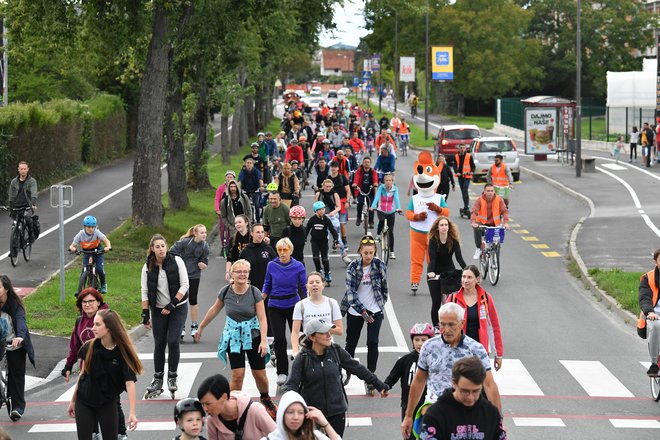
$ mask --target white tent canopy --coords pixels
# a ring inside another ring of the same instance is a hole
[[[607,102],[607,106],[611,108],[616,107],[630,107],[655,108],[656,104],[656,71],[648,71],[622,72],[607,72],[607,81],[608,87]]]

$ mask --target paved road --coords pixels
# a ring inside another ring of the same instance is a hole
[[[502,254],[503,275],[497,286],[483,285],[493,294],[503,326],[505,357],[503,369],[495,375],[503,397],[505,421],[512,438],[641,438],[657,438],[658,406],[649,399],[648,383],[641,362],[647,361],[645,346],[622,321],[592,299],[588,291],[565,271],[566,246],[572,225],[589,213],[587,206],[542,180],[525,173],[512,196],[512,232],[507,235]],[[387,321],[381,333],[381,353],[377,374],[383,378],[399,356],[409,349],[405,332],[417,321],[429,319],[430,299],[425,287],[414,297],[409,294],[409,253],[406,246],[407,223],[399,218],[396,227],[397,260],[390,264],[388,277],[391,291],[390,308],[386,311]],[[29,393],[26,417],[19,424],[1,423],[17,438],[70,439],[72,426],[65,414],[68,386],[58,379]],[[399,391],[396,387],[388,399],[364,397],[359,379],[348,385],[350,408],[346,438],[362,438],[379,435],[383,438],[398,438],[399,414]],[[181,392],[176,396],[194,395],[197,385],[208,375],[223,370],[215,355],[217,341],[224,319],[220,315],[205,334],[205,340],[199,344],[185,343],[181,368]],[[170,417],[173,402],[164,399],[138,403],[139,430],[131,438],[155,439],[175,433]],[[621,203],[626,202],[621,184],[606,179],[587,186],[585,182],[609,175],[599,172],[575,183],[582,188],[591,188],[597,214],[601,209],[605,214],[617,201],[613,193],[623,193]],[[222,285],[223,260],[215,260],[202,279],[201,309],[207,308]],[[460,195],[454,192],[449,199],[449,205],[461,232],[464,254],[469,258],[473,252],[469,222],[457,218]],[[149,335],[136,342],[146,366],[145,375],[138,381],[138,389],[143,391],[153,372],[150,356],[152,343]],[[339,281],[343,265],[338,258],[331,258],[335,283],[325,292],[338,300],[344,292]],[[626,228],[626,235],[609,233],[622,250],[626,239],[636,240],[636,236],[652,236],[642,228]],[[568,168],[551,162],[541,165],[524,158],[527,167],[547,167],[545,174],[569,173]],[[399,182],[408,182],[413,161],[412,157],[398,160]],[[354,227],[348,231],[353,252],[359,233]],[[303,205],[309,209],[312,200],[309,192],[303,199]],[[254,391],[253,380],[246,378],[246,389]],[[363,338],[357,356],[365,358]],[[646,249],[648,243],[634,244],[629,248]],[[595,246],[596,250],[606,254],[605,246]],[[570,186],[573,181],[566,175],[563,182]],[[589,240],[587,233],[589,219],[585,224],[585,242]],[[268,367],[268,375],[274,379],[274,370]],[[473,197],[482,189],[473,186]],[[653,212],[652,201],[644,209]],[[635,177],[639,171],[631,170],[630,175]],[[632,221],[633,215],[622,221]]]

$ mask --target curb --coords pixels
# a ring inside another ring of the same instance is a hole
[[[594,215],[595,210],[595,206],[592,200],[585,195],[580,193],[549,177],[525,167],[521,166],[521,170],[539,179],[543,180],[553,186],[587,205],[589,209],[589,215],[585,217],[581,217],[577,223],[572,229],[569,240],[569,256],[577,265],[580,272],[580,277],[598,301],[603,303],[607,309],[619,318],[626,324],[634,323],[636,319],[632,313],[622,308],[620,304],[603,290],[599,288],[595,280],[589,275],[588,270],[578,250],[577,243],[578,235],[582,226],[586,220]]]

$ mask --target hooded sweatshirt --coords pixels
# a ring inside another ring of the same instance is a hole
[[[277,258],[277,254],[271,245],[263,242],[259,243],[250,243],[240,252],[239,259],[245,259],[250,262],[251,265],[249,278],[251,284],[261,290],[263,290],[264,281],[266,276],[267,265],[272,260]]]
[[[501,417],[498,409],[482,396],[473,406],[469,407],[457,401],[454,397],[452,388],[448,388],[436,402],[430,406],[423,418],[421,438],[436,439],[472,439],[495,440],[507,440],[507,434],[503,427]]]
[[[288,435],[284,423],[284,416],[288,407],[294,403],[300,403],[304,408],[306,414],[308,409],[304,399],[296,391],[289,391],[284,393],[279,403],[276,419],[277,429],[261,439],[262,440],[288,440]],[[329,440],[329,438],[318,430],[314,430],[314,435],[316,440]]]
[[[70,371],[78,358],[78,353],[83,344],[89,340],[93,339],[95,336],[93,332],[93,321],[96,314],[89,318],[86,313],[82,313],[75,323],[71,336],[69,353],[65,365],[65,369]],[[106,310],[110,308],[107,303],[101,303],[98,310]]]
[[[253,402],[249,408],[244,427],[244,433],[243,437],[245,440],[252,439],[260,439],[277,428],[275,424],[261,403]],[[227,428],[217,416],[209,416],[207,419],[207,432],[209,440],[233,440],[235,437],[234,433]],[[238,405],[238,421],[241,417],[251,399],[247,393],[242,391],[231,391],[229,400],[236,400]]]

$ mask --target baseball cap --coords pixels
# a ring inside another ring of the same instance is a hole
[[[337,326],[333,325],[335,324],[328,323],[318,318],[314,318],[307,323],[304,327],[304,331],[307,336],[311,335],[315,333],[326,333]]]

